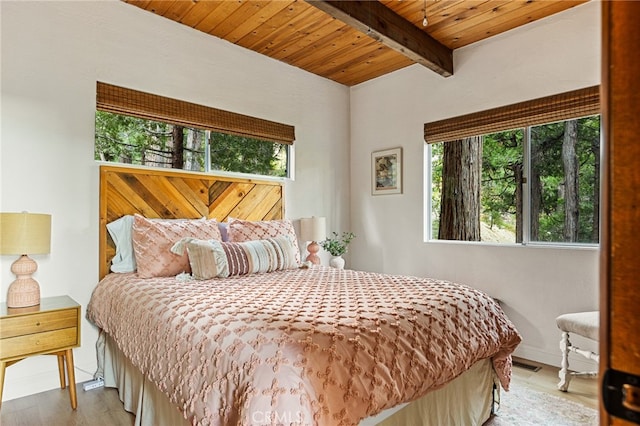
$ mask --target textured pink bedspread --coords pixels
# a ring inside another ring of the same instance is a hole
[[[292,270],[203,281],[179,281],[173,278],[140,279],[134,274],[109,274],[95,289],[87,310],[87,318],[110,335],[129,359],[183,410],[184,416],[194,424],[262,424],[351,425],[386,408],[415,399],[455,378],[480,359],[491,357],[502,386],[508,390],[511,372],[511,354],[522,339],[495,301],[476,289],[439,280],[315,267],[307,270]]]

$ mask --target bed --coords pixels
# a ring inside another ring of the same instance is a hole
[[[87,308],[87,318],[101,330],[98,344],[99,372],[107,386],[117,387],[126,409],[136,414],[136,424],[191,424],[402,425],[419,424],[480,425],[489,418],[501,388],[508,389],[511,375],[511,354],[521,340],[518,332],[493,299],[471,287],[434,279],[320,267],[299,268],[300,256],[292,222],[284,219],[283,187],[277,182],[221,178],[200,174],[102,166],[101,171],[101,278]],[[107,273],[109,265],[122,256],[106,227],[126,217],[133,217],[138,239],[147,238],[143,246],[155,254],[139,258],[157,259],[156,228],[194,226],[198,234],[171,240],[172,256],[186,256],[191,274],[152,270],[165,261],[137,263],[135,272]],[[225,230],[232,239],[215,236],[214,225]],[[214,233],[200,238],[205,227]]]

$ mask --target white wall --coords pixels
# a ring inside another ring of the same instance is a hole
[[[477,287],[502,300],[505,310],[523,336],[517,355],[559,366],[559,335],[554,319],[563,312],[598,309],[598,251],[594,249],[569,249],[514,246],[510,247],[441,242],[423,242],[424,143],[423,124],[428,122],[598,84],[600,80],[600,3],[593,1],[559,14],[455,51],[454,56],[455,75],[445,79],[417,64],[389,75],[351,88],[351,230],[358,236],[350,248],[350,263],[353,268],[447,279]],[[371,151],[397,147],[403,147],[403,195],[371,196]]]
[[[98,277],[98,165],[93,159],[95,96],[96,80],[294,125],[297,139],[295,143],[296,180],[285,185],[287,217],[326,216],[330,227],[347,228],[349,217],[349,176],[349,93],[347,88],[164,19],[120,1],[80,2],[1,2],[2,97],[0,159],[0,211],[27,211],[53,214],[51,255],[34,256],[40,267],[34,277],[40,282],[42,297],[69,294],[85,308]],[[6,400],[58,387],[56,362],[54,357],[34,357],[7,368],[3,399]],[[89,380],[95,369],[95,328],[83,319],[81,348],[74,350],[77,381]],[[0,258],[0,300],[5,301],[7,287],[14,278],[10,271],[11,255]]]

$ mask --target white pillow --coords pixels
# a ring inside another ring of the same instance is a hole
[[[134,218],[132,215],[127,215],[107,224],[107,229],[111,237],[115,244],[116,249],[116,253],[111,262],[110,271],[120,273],[135,272],[136,265],[132,242],[132,229]]]

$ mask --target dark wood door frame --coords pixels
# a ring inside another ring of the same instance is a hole
[[[611,369],[640,376],[640,257],[640,242],[638,231],[640,224],[640,142],[638,122],[640,115],[640,2],[635,1],[602,1],[602,104],[604,160],[600,284],[600,379],[601,386],[606,371]],[[601,402],[600,425],[630,425],[634,423],[609,415]]]

